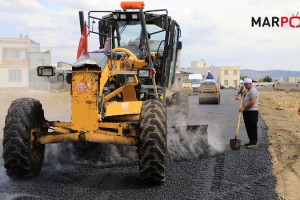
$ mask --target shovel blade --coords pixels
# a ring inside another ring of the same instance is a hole
[[[239,150],[241,146],[241,140],[237,139],[231,139],[230,142],[230,148],[233,150]]]

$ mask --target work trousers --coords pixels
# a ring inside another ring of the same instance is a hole
[[[256,110],[254,111],[244,111],[243,114],[244,121],[246,129],[248,136],[249,139],[251,144],[257,144],[258,138],[257,124],[258,122],[258,111]]]

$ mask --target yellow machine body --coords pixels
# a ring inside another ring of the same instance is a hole
[[[142,105],[142,101],[132,101],[130,102],[109,102],[105,104],[106,109],[105,116],[105,117],[109,117],[123,115],[140,114]]]
[[[142,105],[142,101],[137,100],[135,87],[138,83],[137,72],[139,68],[148,65],[144,60],[140,60],[128,50],[124,48],[116,48],[111,52],[122,52],[128,54],[124,58],[116,60],[108,60],[107,66],[102,71],[100,68],[88,66],[80,68],[73,68],[72,73],[71,91],[72,97],[72,109],[71,122],[49,122],[48,127],[52,127],[55,134],[42,136],[38,140],[41,144],[61,142],[71,142],[80,140],[93,142],[112,143],[135,145],[137,142],[136,138],[137,134],[136,127],[132,123],[140,120],[140,114]],[[113,80],[116,75],[124,75],[128,78],[123,85],[108,94],[104,95],[104,87],[107,81]],[[122,102],[112,101],[110,100],[120,94],[124,97]]]
[[[3,145],[7,152],[5,158],[7,174],[12,177],[31,177],[39,174],[42,166],[44,151],[44,144],[55,143],[74,142],[74,149],[80,154],[83,149],[90,151],[96,150],[90,142],[97,143],[110,143],[136,146],[139,162],[139,173],[142,180],[151,183],[163,183],[166,178],[167,128],[166,89],[171,87],[174,81],[177,56],[182,45],[179,39],[181,35],[180,27],[175,20],[169,17],[166,9],[143,11],[144,2],[121,2],[122,10],[106,11],[89,11],[88,16],[88,21],[85,21],[83,11],[79,12],[81,35],[79,43],[76,62],[72,66],[72,70],[61,69],[50,66],[38,66],[37,71],[38,76],[55,76],[55,74],[63,75],[70,86],[71,102],[71,113],[70,120],[64,122],[58,121],[49,121],[45,119],[41,103],[37,100],[29,98],[14,101],[8,113],[9,119],[16,118],[18,126],[11,126],[10,120],[6,125],[9,130],[4,135],[8,137],[2,141],[8,141]],[[98,39],[99,45],[93,45],[93,50],[88,51],[88,38],[93,36]],[[20,109],[20,105],[24,107],[24,114],[16,112]],[[9,142],[11,137],[13,141],[17,139],[21,142]],[[124,149],[119,148],[123,155]],[[104,153],[97,150],[97,154]]]
[[[71,127],[73,130],[84,131],[88,131],[97,130],[98,126],[98,104],[97,100],[98,100],[97,96],[99,93],[99,80],[101,72],[80,70],[73,72],[72,81],[72,114],[71,118],[72,120]]]

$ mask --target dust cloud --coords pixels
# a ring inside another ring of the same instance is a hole
[[[72,151],[72,145],[68,143],[61,143],[57,144],[46,144],[45,147],[44,162],[44,166],[52,170],[58,170],[62,169],[63,166],[66,165],[72,164],[75,160],[75,157]]]
[[[98,146],[95,147],[97,148],[92,149],[92,152],[89,152],[81,158],[87,158],[89,159],[82,160],[78,159],[76,162],[80,164],[87,164],[99,167],[111,167],[116,166],[129,165],[136,164],[138,159],[136,151],[136,147],[122,145],[108,144],[93,144]]]
[[[3,149],[2,144],[2,140],[0,140],[1,141],[0,150],[1,155],[0,160],[0,183],[7,183],[9,180],[8,176],[6,174],[4,166],[3,167],[4,162],[2,156]]]
[[[167,114],[168,116],[168,136],[167,134],[168,142],[168,151],[171,159],[175,160],[186,159],[193,159],[198,158],[202,156],[206,156],[213,155],[219,152],[224,150],[224,148],[216,147],[214,146],[219,146],[222,142],[218,143],[218,129],[210,130],[209,134],[207,125],[188,125],[188,111],[176,105],[173,105],[168,108]],[[199,120],[201,124],[201,119],[199,119]]]
[[[215,127],[211,127],[207,125],[196,125],[194,126],[191,125],[187,126],[174,126],[168,128],[168,151],[170,155],[171,159],[176,160],[196,159],[205,156],[213,156],[219,153],[224,152],[225,148],[225,145],[221,138],[220,133],[220,129]]]
[[[197,158],[201,156],[205,156],[209,154],[210,148],[208,144],[207,137],[207,133],[206,126],[205,126],[190,130],[185,126],[181,126],[179,127],[169,127],[168,130],[168,142],[167,140],[168,147],[168,151],[171,159],[177,160],[184,159],[192,159]]]
[[[0,183],[5,183],[9,182],[9,178],[6,174],[5,170],[3,166],[1,166],[0,169]]]
[[[77,142],[75,143],[48,144],[46,147],[45,156],[45,166],[51,170],[55,169],[58,170],[64,168],[64,166],[69,166],[73,164],[78,165],[89,165],[97,167],[109,167],[133,164],[137,162],[137,156],[135,147],[121,145],[109,144],[89,143]]]

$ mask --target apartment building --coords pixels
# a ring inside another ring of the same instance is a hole
[[[226,87],[230,87],[237,88],[240,83],[240,67],[238,66],[220,66],[220,69],[219,82]]]
[[[40,51],[40,44],[32,40],[27,37],[21,37],[19,38],[0,38],[0,90],[10,91],[14,90],[18,90],[27,89],[31,86],[33,82],[37,80],[36,70],[37,66],[42,65],[51,65],[51,51],[43,52]],[[46,79],[43,80],[46,81]]]

